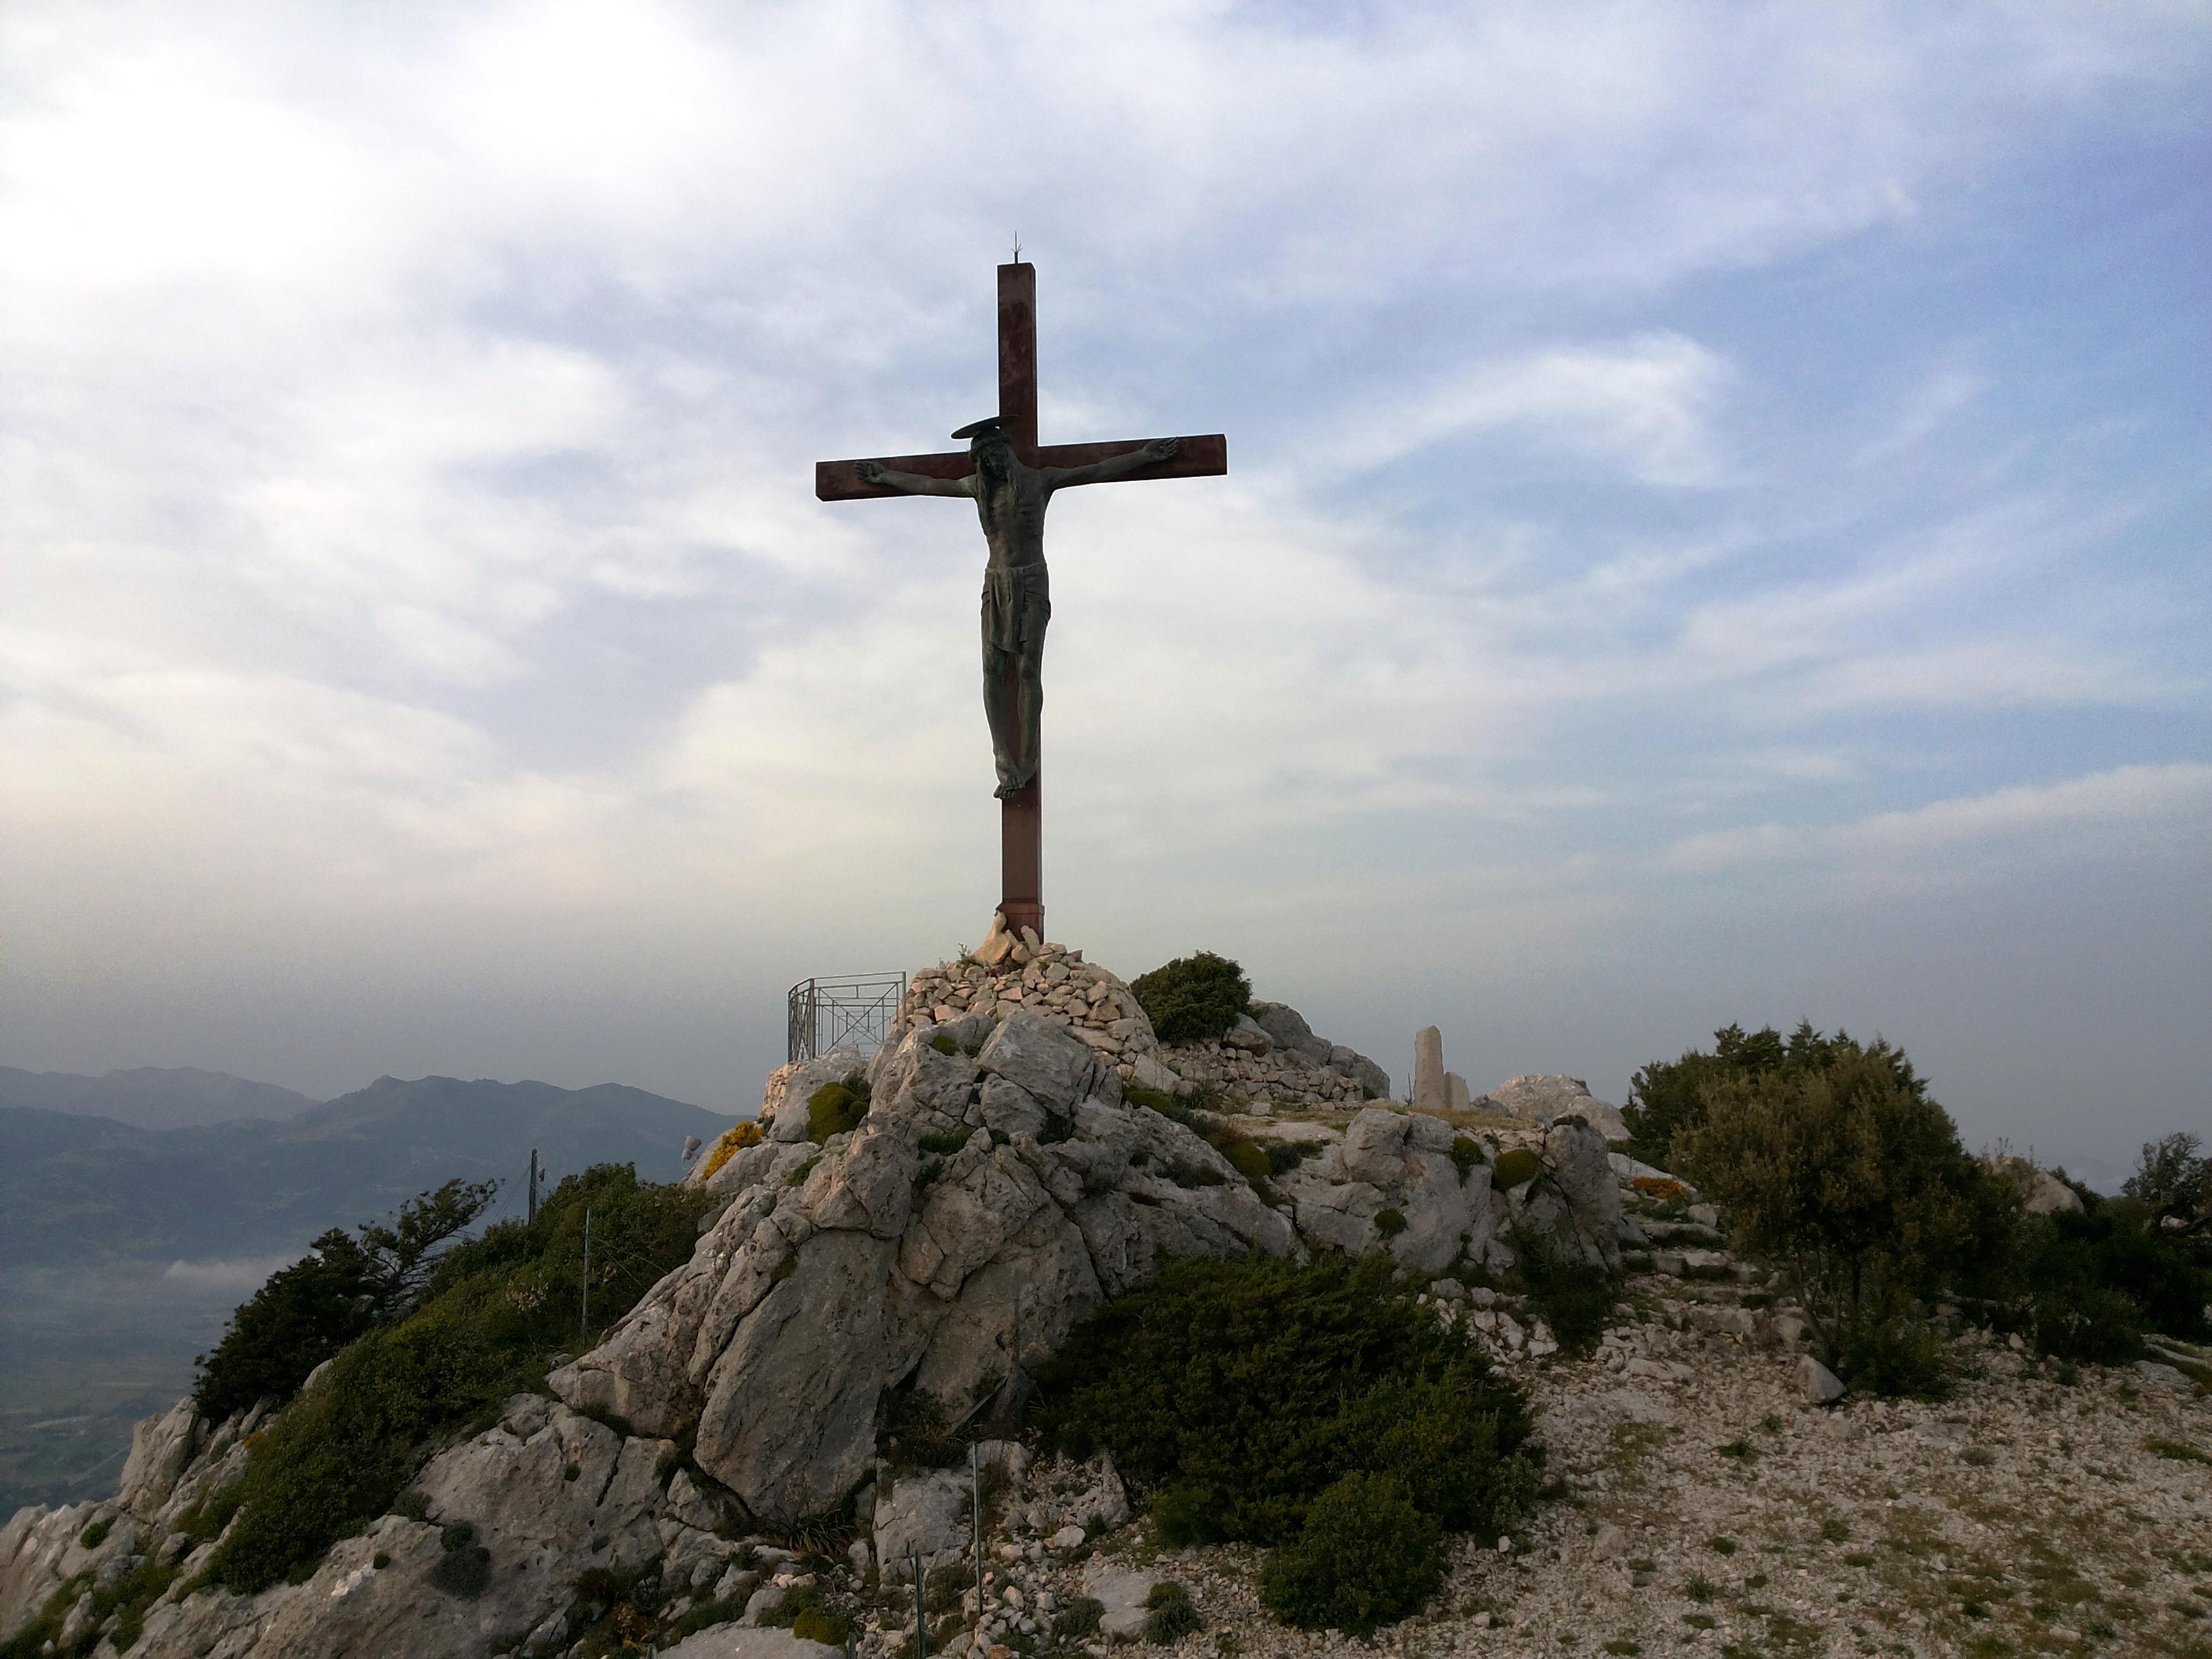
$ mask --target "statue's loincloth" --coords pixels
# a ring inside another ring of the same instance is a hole
[[[1046,564],[1041,562],[1011,568],[987,568],[981,600],[981,639],[985,653],[1000,653],[1014,655],[1040,652],[1051,611]]]

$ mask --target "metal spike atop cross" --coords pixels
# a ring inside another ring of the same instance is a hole
[[[1158,478],[1222,475],[1227,471],[1225,436],[1217,434],[1161,440],[1042,446],[1037,434],[1035,266],[1018,259],[998,266],[999,416],[994,425],[1003,431],[1016,461],[1042,480],[1046,495],[1057,488],[1133,477]],[[975,495],[977,464],[973,450],[817,463],[816,491],[826,501],[922,494]],[[1042,936],[1041,770],[1036,756],[1015,756],[1026,762],[1027,782],[1002,791],[1001,836],[1002,896],[998,908],[1007,931],[1017,935],[1026,927]],[[1015,664],[1008,659],[1000,707],[1003,709],[1019,696]],[[1036,568],[1042,576],[1042,496],[1036,508]],[[991,647],[992,590],[986,580],[986,663]],[[987,535],[992,534],[991,507],[983,505]],[[1030,689],[1041,708],[1041,685],[1033,679]]]

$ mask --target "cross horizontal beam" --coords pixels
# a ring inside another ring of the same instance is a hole
[[[1218,434],[1181,437],[1176,455],[1145,470],[1143,480],[1225,475],[1227,470],[1225,434]],[[1147,440],[1042,446],[1022,457],[1029,465],[1040,468],[1063,468],[1090,465],[1141,449]],[[892,496],[902,493],[891,488],[863,483],[856,474],[857,459],[817,462],[816,488],[817,498],[826,501]],[[975,469],[967,450],[930,454],[878,458],[886,469],[951,481],[968,477]]]

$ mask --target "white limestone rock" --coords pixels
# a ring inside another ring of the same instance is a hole
[[[1530,1074],[1511,1078],[1473,1103],[1479,1109],[1490,1110],[1544,1127],[1569,1115],[1579,1115],[1591,1123],[1607,1142],[1626,1139],[1626,1125],[1618,1108],[1593,1097],[1584,1080],[1562,1074]]]

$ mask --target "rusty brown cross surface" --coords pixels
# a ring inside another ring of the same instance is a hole
[[[1038,442],[1036,335],[1035,266],[1019,260],[997,266],[1000,416],[1018,457],[1032,468],[1080,467],[1126,454],[1146,446],[1143,439],[1045,446]],[[1042,936],[1042,770],[1025,787],[1003,799],[1001,816],[1002,897],[998,908],[1011,932],[1029,926]],[[1182,437],[1176,454],[1135,476],[1144,479],[1223,475],[1226,471],[1225,435],[1216,434]],[[892,496],[903,491],[860,481],[858,459],[817,463],[816,494],[824,501]],[[962,451],[876,458],[881,465],[896,471],[949,481],[966,477],[974,469],[969,452]]]

